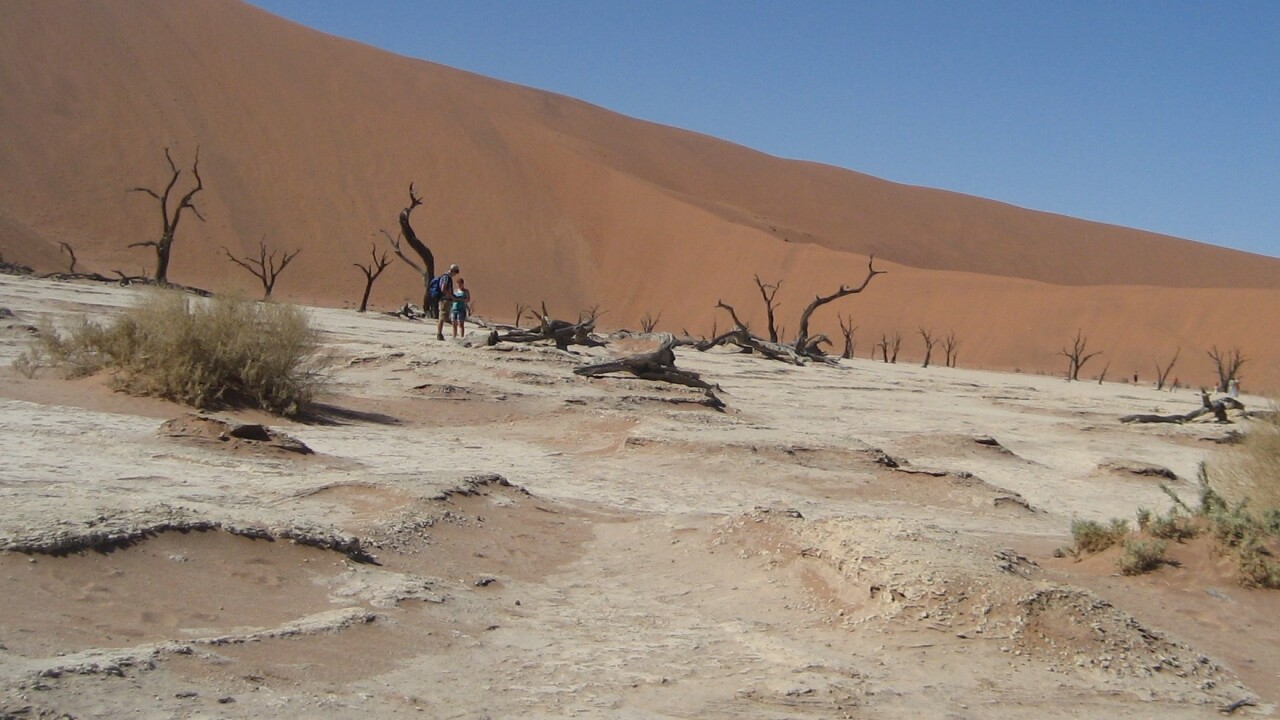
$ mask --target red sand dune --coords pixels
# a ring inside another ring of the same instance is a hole
[[[764,312],[751,276],[782,282],[780,323],[794,333],[800,309],[811,297],[863,279],[869,253],[888,274],[875,279],[866,293],[824,307],[814,318],[815,330],[837,335],[836,314],[853,315],[862,357],[883,333],[902,332],[904,360],[924,355],[917,328],[957,332],[961,365],[1058,372],[1066,362],[1055,354],[1081,329],[1101,355],[1082,374],[1152,378],[1155,364],[1183,350],[1175,375],[1187,386],[1212,382],[1206,348],[1239,346],[1251,360],[1244,368],[1246,389],[1280,388],[1280,260],[1134,230],[1042,213],[950,192],[900,185],[843,169],[780,159],[702,135],[630,119],[581,102],[394,55],[298,26],[241,3],[219,0],[160,1],[6,0],[0,9],[0,248],[5,258],[49,271],[66,268],[57,243],[74,245],[82,270],[150,272],[151,250],[126,245],[157,236],[160,222],[154,200],[125,190],[138,184],[158,188],[168,179],[164,146],[187,168],[198,146],[206,190],[196,198],[207,223],[185,217],[175,246],[171,280],[203,287],[255,291],[256,280],[223,258],[222,246],[242,255],[264,238],[273,248],[305,250],[279,280],[277,297],[337,305],[357,302],[364,278],[352,263],[366,261],[383,228],[393,232],[412,180],[426,201],[414,214],[415,226],[443,263],[461,263],[482,315],[509,319],[517,302],[545,302],[562,317],[599,303],[604,325],[637,327],[641,315],[662,313],[658,329],[709,333],[721,298],[759,324]],[[421,280],[397,261],[376,285],[372,302],[382,308],[421,298]]]

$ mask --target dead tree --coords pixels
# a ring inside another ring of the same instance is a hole
[[[422,277],[424,286],[423,308],[429,318],[437,320],[439,312],[438,303],[431,302],[429,287],[436,270],[434,255],[427,245],[420,240],[413,229],[410,220],[412,211],[422,204],[422,199],[415,191],[412,181],[409,185],[410,204],[401,210],[398,217],[400,231],[398,237],[394,238],[386,230],[382,230],[394,253]],[[405,240],[421,262],[411,259],[401,248],[401,239]]]
[[[933,334],[932,330],[927,330],[921,326],[918,330],[926,346],[926,350],[922,366],[924,368],[928,368],[930,363],[933,348],[937,341]]]
[[[1157,374],[1156,390],[1163,390],[1169,375],[1176,363],[1180,354],[1180,346],[1175,352],[1168,364],[1162,367],[1159,363],[1155,363]]]
[[[856,347],[856,342],[854,339],[854,334],[858,327],[852,324],[852,315],[847,318],[838,318],[844,342],[844,346],[841,357],[843,359],[853,359]]]
[[[526,304],[517,302],[515,309],[515,314],[513,324],[518,327],[525,312],[530,309]]]
[[[873,361],[875,358],[875,349],[879,349],[881,351],[881,355],[883,362],[888,363],[890,342],[887,335],[882,334],[881,341],[875,344],[873,348],[872,359]]]
[[[889,348],[892,353],[890,357],[886,359],[886,362],[896,364],[902,343],[902,335],[896,330],[890,340]]]
[[[657,316],[653,316],[649,313],[646,313],[640,320],[640,325],[643,332],[648,333],[652,333],[656,327],[661,317],[662,313],[660,311]]]
[[[707,400],[701,403],[720,410],[726,406],[713,392],[720,388],[703,380],[698,373],[677,368],[675,364],[674,348],[678,342],[669,336],[656,350],[608,362],[584,366],[575,369],[574,374],[587,377],[599,377],[616,372],[626,372],[645,380],[666,382],[703,390]]]
[[[264,300],[270,299],[278,277],[295,257],[300,253],[301,249],[291,252],[285,252],[277,266],[277,250],[268,250],[264,236],[259,243],[259,252],[258,257],[248,256],[241,258],[234,256],[224,245],[223,250],[228,259],[251,273],[260,280],[264,290]]]
[[[954,331],[949,331],[948,335],[942,340],[942,345],[945,357],[945,364],[947,367],[954,368],[958,354],[958,348],[959,342],[955,336]]]
[[[1087,353],[1087,337],[1083,336],[1082,330],[1078,330],[1071,349],[1063,348],[1058,354],[1066,357],[1069,361],[1067,376],[1068,381],[1078,380],[1079,373],[1086,362],[1096,356],[1101,355],[1101,351]]]
[[[171,247],[184,210],[190,210],[199,220],[204,221],[203,217],[192,202],[195,195],[203,189],[202,180],[198,170],[199,158],[199,150],[197,146],[191,172],[196,181],[195,185],[182,196],[171,211],[169,207],[170,196],[182,173],[173,160],[167,146],[163,151],[173,174],[162,192],[157,192],[149,188],[140,186],[132,188],[126,192],[140,192],[151,196],[158,201],[162,222],[162,230],[159,239],[132,243],[128,247],[154,247],[156,254],[156,267],[153,281],[160,286],[168,286],[167,273],[171,255]]]
[[[64,241],[60,241],[59,244],[60,248],[66,251],[70,257],[68,273],[74,275],[76,272],[77,258],[71,245]]]
[[[1102,371],[1098,377],[1098,384],[1101,385],[1105,382],[1105,378],[1109,370],[1110,362],[1108,362],[1104,367]]]
[[[1215,345],[1207,352],[1214,364],[1218,379],[1217,392],[1228,392],[1232,380],[1238,380],[1238,374],[1241,367],[1249,359],[1242,355],[1240,348],[1236,347],[1228,351],[1220,351]]]
[[[1125,423],[1167,423],[1180,424],[1196,420],[1205,415],[1212,413],[1215,419],[1221,423],[1231,422],[1226,410],[1235,410],[1243,412],[1246,408],[1238,399],[1227,396],[1212,401],[1207,391],[1201,391],[1202,405],[1194,410],[1184,414],[1163,415],[1155,414],[1134,414],[1121,417],[1120,422]]]
[[[578,320],[579,324],[589,323],[593,326],[604,313],[601,309],[598,303],[579,312]],[[543,317],[547,316],[545,301],[542,305],[543,313]]]
[[[835,293],[827,296],[818,296],[805,308],[800,317],[799,331],[794,346],[797,353],[804,354],[803,349],[808,346],[809,334],[809,320],[815,310],[824,305],[845,296],[862,292],[874,276],[886,273],[873,269],[874,255],[869,257],[867,275],[859,286],[853,288],[842,285]]]
[[[767,325],[769,334],[769,341],[777,344],[779,335],[775,323],[775,310],[781,305],[775,302],[775,298],[781,284],[781,280],[771,286],[762,282],[758,275],[754,275],[754,279],[757,285],[766,308]]]
[[[543,341],[552,341],[559,350],[567,350],[570,345],[580,345],[590,347],[600,347],[607,344],[593,336],[596,319],[600,314],[597,306],[580,314],[580,322],[574,323],[551,318],[544,302],[542,306],[542,314],[538,327],[528,329],[517,327],[505,333],[495,329],[490,332],[487,343],[491,346],[501,342],[528,343]]]
[[[801,350],[801,354],[812,359],[825,359],[828,355],[822,348],[823,345],[831,346],[832,342],[827,335],[823,334],[809,337],[805,345]]]
[[[738,346],[745,351],[758,353],[763,357],[796,365],[804,364],[803,357],[792,348],[788,346],[763,340],[752,335],[747,325],[740,320],[732,306],[718,301],[716,307],[728,312],[734,324],[734,328],[710,339],[696,343],[694,347],[700,351],[705,351],[713,347],[731,344]]]
[[[376,244],[371,243],[371,262],[367,265],[352,263],[355,267],[359,268],[365,276],[366,282],[358,311],[362,313],[366,312],[373,285],[376,280],[389,264],[389,259],[385,250],[379,254]]]

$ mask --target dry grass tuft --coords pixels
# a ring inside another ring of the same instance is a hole
[[[1074,549],[1079,553],[1096,553],[1107,549],[1120,542],[1129,532],[1128,521],[1121,519],[1114,519],[1107,525],[1091,520],[1081,520],[1077,519],[1072,522],[1071,530],[1074,541]]]
[[[1205,470],[1211,478],[1214,490],[1227,504],[1234,505],[1246,502],[1259,513],[1280,508],[1280,414],[1273,412],[1268,417],[1250,421],[1243,439],[1239,444],[1225,448],[1216,454]]]
[[[198,301],[173,291],[155,291],[110,324],[100,325],[81,317],[64,335],[46,323],[38,333],[42,350],[71,376],[82,376],[106,369],[113,372],[112,386],[131,394],[161,397],[203,408],[234,406],[256,407],[285,416],[298,415],[313,401],[323,382],[324,361],[319,357],[319,334],[303,310],[289,305],[257,303],[229,296]]]

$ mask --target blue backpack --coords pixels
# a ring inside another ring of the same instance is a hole
[[[429,283],[428,288],[428,294],[430,299],[434,301],[439,301],[444,295],[447,288],[451,287],[451,279],[450,274],[446,273],[439,276],[433,277]]]

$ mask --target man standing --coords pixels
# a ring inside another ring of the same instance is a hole
[[[453,301],[453,277],[460,272],[458,265],[452,263],[447,273],[441,275],[437,283],[439,291],[438,307],[437,340],[441,342],[445,339],[443,335],[443,326],[450,311]]]

